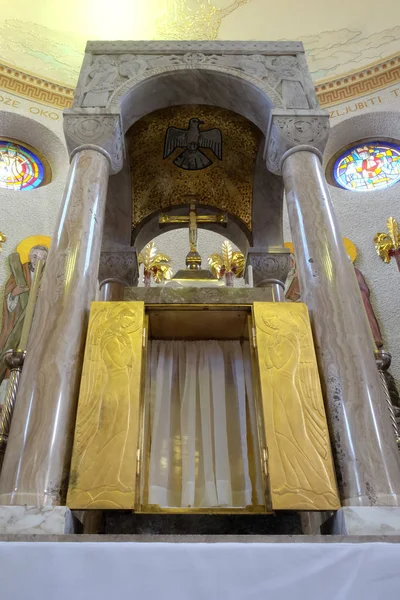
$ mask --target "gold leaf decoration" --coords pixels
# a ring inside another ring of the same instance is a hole
[[[239,277],[243,276],[244,271],[245,267],[245,260],[244,255],[240,252],[234,252],[232,258],[232,266],[234,269],[235,276],[239,278]]]
[[[164,280],[169,280],[171,279],[173,274],[171,266],[168,264],[163,264],[161,263],[156,271],[154,275],[154,280],[156,283],[160,283]]]
[[[388,234],[384,233],[377,233],[374,237],[374,241],[376,250],[378,255],[385,263],[389,263],[391,259],[390,252],[393,248],[393,243],[391,238]]]
[[[208,258],[208,263],[214,276],[219,280],[222,276],[221,272],[223,267],[223,260],[221,255],[217,253],[213,253],[215,254],[211,254]]]
[[[374,238],[375,247],[378,255],[385,263],[390,263],[392,256],[395,256],[397,263],[399,260],[400,242],[400,238],[398,224],[395,218],[389,217],[386,224],[387,226],[388,233],[384,232],[380,232],[375,235]]]
[[[6,243],[7,238],[4,233],[0,232],[0,253],[2,250],[2,245],[5,241]]]
[[[165,280],[168,280],[172,278],[172,270],[170,264],[170,259],[168,255],[161,253],[157,253],[157,249],[154,242],[149,242],[142,253],[140,253],[138,259],[139,265],[144,264],[144,276],[151,277],[151,275],[156,283],[160,283]]]
[[[238,278],[242,276],[244,271],[245,263],[244,255],[238,251],[233,252],[231,243],[227,240],[225,240],[222,245],[222,254],[215,253],[210,255],[208,258],[208,262],[214,275],[220,280],[226,273],[232,273]]]
[[[387,229],[390,237],[393,243],[394,249],[398,248],[400,244],[399,231],[397,221],[393,217],[389,217],[387,221]]]
[[[225,240],[222,245],[222,256],[224,265],[226,270],[229,271],[231,270],[232,260],[232,247],[229,241]]]

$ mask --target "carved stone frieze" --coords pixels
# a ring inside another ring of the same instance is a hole
[[[121,128],[119,115],[74,114],[64,114],[64,132],[66,139],[68,149],[70,153],[78,147],[87,145],[100,147],[107,153],[111,161],[111,173],[116,173],[122,168],[124,153],[124,139]]]
[[[317,107],[317,101],[306,64],[303,58],[304,53],[302,45],[297,43],[216,43],[182,42],[176,43],[118,42],[110,44],[89,43],[74,102],[75,107],[113,107],[118,106],[120,98],[133,86],[150,77],[168,71],[184,69],[206,69],[230,74],[247,80],[261,89],[268,95],[274,106],[283,108],[308,109]]]
[[[101,251],[99,270],[99,278],[100,286],[107,280],[112,280],[121,282],[126,286],[136,286],[138,281],[138,261],[136,249],[132,247],[125,250],[118,249],[109,251]]]
[[[191,52],[201,52],[205,54],[225,53],[226,54],[247,54],[256,53],[272,55],[304,53],[304,47],[302,42],[294,41],[231,41],[171,40],[161,41],[156,40],[152,41],[88,41],[86,47],[86,53],[99,54],[122,54],[126,53],[135,54],[185,54]]]
[[[282,157],[290,150],[296,147],[309,147],[309,150],[322,154],[328,139],[329,131],[329,115],[323,111],[317,111],[311,114],[309,111],[288,111],[285,113],[273,111],[271,117],[266,143],[265,149],[267,168],[272,172],[276,174],[281,174]]]
[[[290,253],[288,249],[284,248],[271,248],[266,250],[255,248],[249,248],[246,257],[246,269],[251,264],[253,271],[254,287],[264,287],[274,281],[273,280],[282,282],[283,287],[284,286],[290,267]]]

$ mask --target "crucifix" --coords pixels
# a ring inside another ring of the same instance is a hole
[[[186,268],[190,270],[201,270],[201,257],[197,250],[198,232],[198,223],[218,223],[226,226],[227,222],[227,215],[222,213],[211,215],[198,215],[196,209],[197,196],[190,196],[189,216],[175,216],[171,217],[165,214],[160,214],[159,223],[161,225],[173,223],[188,223],[189,227],[189,251],[186,257]]]

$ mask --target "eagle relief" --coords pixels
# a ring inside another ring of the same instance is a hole
[[[180,168],[187,170],[200,170],[209,167],[213,162],[199,148],[209,148],[219,160],[222,160],[222,134],[220,130],[216,128],[205,130],[200,130],[200,126],[205,123],[196,117],[189,119],[188,128],[184,129],[175,127],[168,127],[165,135],[164,152],[163,158],[165,159],[169,156],[178,148],[182,148],[185,150],[174,159],[173,164]]]

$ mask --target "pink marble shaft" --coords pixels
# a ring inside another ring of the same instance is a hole
[[[283,164],[283,175],[292,237],[295,249],[303,300],[307,303],[311,316],[318,360],[325,393],[331,436],[342,503],[355,506],[400,504],[400,461],[379,375],[374,358],[374,347],[368,328],[362,299],[352,265],[348,259],[333,209],[328,189],[318,157],[311,152],[299,151],[288,156]]]
[[[90,148],[77,153],[72,160],[57,223],[45,269],[29,342],[0,481],[0,505],[56,506],[64,503],[67,484],[84,345],[90,304],[95,296],[97,281],[109,170],[109,162],[105,155]]]

